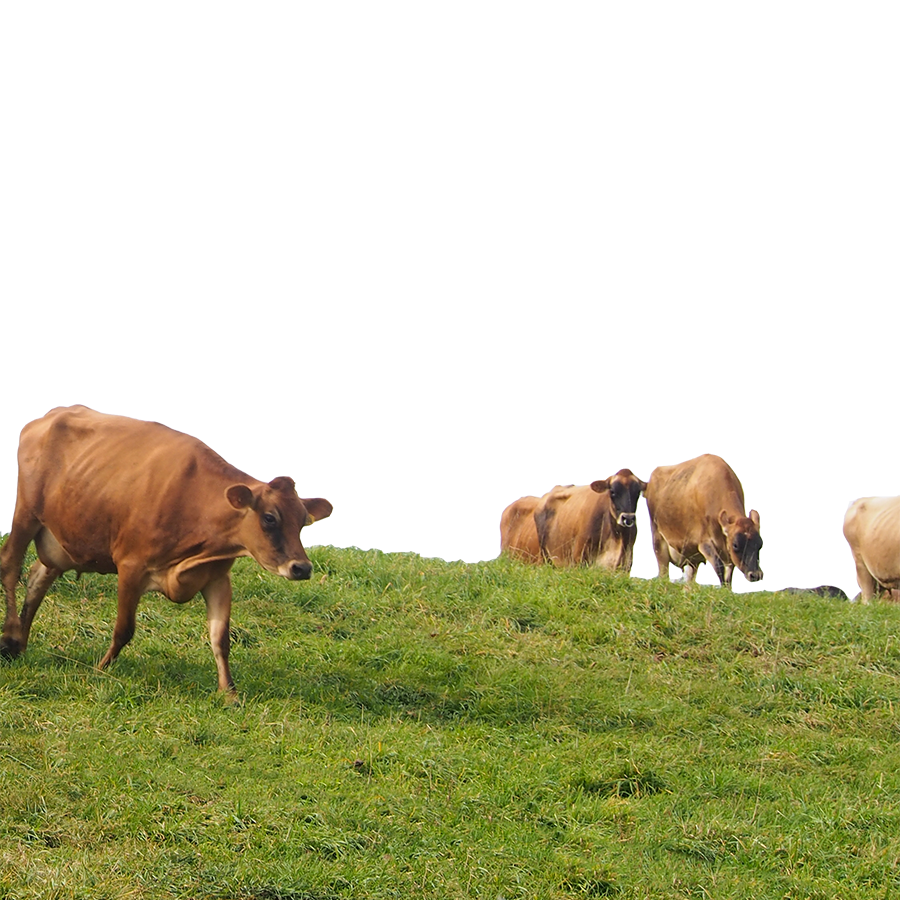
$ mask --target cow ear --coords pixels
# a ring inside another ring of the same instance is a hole
[[[319,520],[329,517],[333,511],[333,507],[331,503],[325,499],[321,498],[314,498],[310,499],[304,499],[301,501],[307,509],[307,519],[304,525],[310,525]]]
[[[646,492],[649,485],[649,483],[638,480],[641,487],[641,492],[644,493]]]
[[[247,485],[240,484],[230,486],[225,492],[225,495],[231,505],[236,509],[244,509],[252,506],[253,502],[253,494],[251,490]]]
[[[295,482],[289,476],[280,476],[269,482],[269,487],[276,491],[281,492],[283,491],[290,492],[295,490]]]
[[[750,509],[749,517],[758,530],[760,526],[760,520],[759,513],[754,509]]]
[[[736,518],[734,515],[730,515],[726,510],[722,510],[719,515],[718,519],[719,523],[723,530],[733,524]]]
[[[609,490],[609,480],[598,480],[593,482],[592,482],[590,486],[592,490],[598,493],[603,493]]]

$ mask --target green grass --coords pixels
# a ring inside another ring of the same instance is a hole
[[[94,669],[108,644],[115,606],[114,578],[65,576],[52,591],[38,615],[26,655],[0,668],[0,898],[311,900],[430,897],[441,898],[888,898],[900,893],[900,605],[851,605],[810,595],[742,594],[625,578],[599,571],[531,568],[503,560],[468,565],[397,554],[313,547],[314,580],[296,585],[267,575],[249,560],[235,566],[232,667],[243,703],[230,707],[217,695],[201,600],[180,607],[154,596],[143,599],[135,639],[107,673]]]

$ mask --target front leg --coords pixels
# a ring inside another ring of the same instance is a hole
[[[726,565],[719,555],[714,545],[710,542],[704,542],[698,547],[706,560],[713,568],[722,586],[731,587],[731,577],[733,570],[733,566]]]
[[[230,640],[230,615],[232,599],[232,590],[230,574],[226,572],[210,581],[202,590],[206,605],[210,641],[218,672],[218,689],[233,698],[237,696],[229,666]]]

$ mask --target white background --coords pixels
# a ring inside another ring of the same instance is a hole
[[[769,402],[784,411],[829,411],[849,402],[897,402],[896,344],[900,187],[898,12],[893,4],[722,3],[479,3],[393,3],[52,3],[4,4],[0,14],[0,331],[2,402],[285,402],[412,403],[414,411],[496,411],[508,402]]]

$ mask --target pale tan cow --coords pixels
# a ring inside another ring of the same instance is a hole
[[[900,497],[868,497],[858,499],[851,503],[844,517],[843,532],[851,550],[855,564],[862,602],[867,603],[876,596],[894,599],[895,593],[900,587]]]

